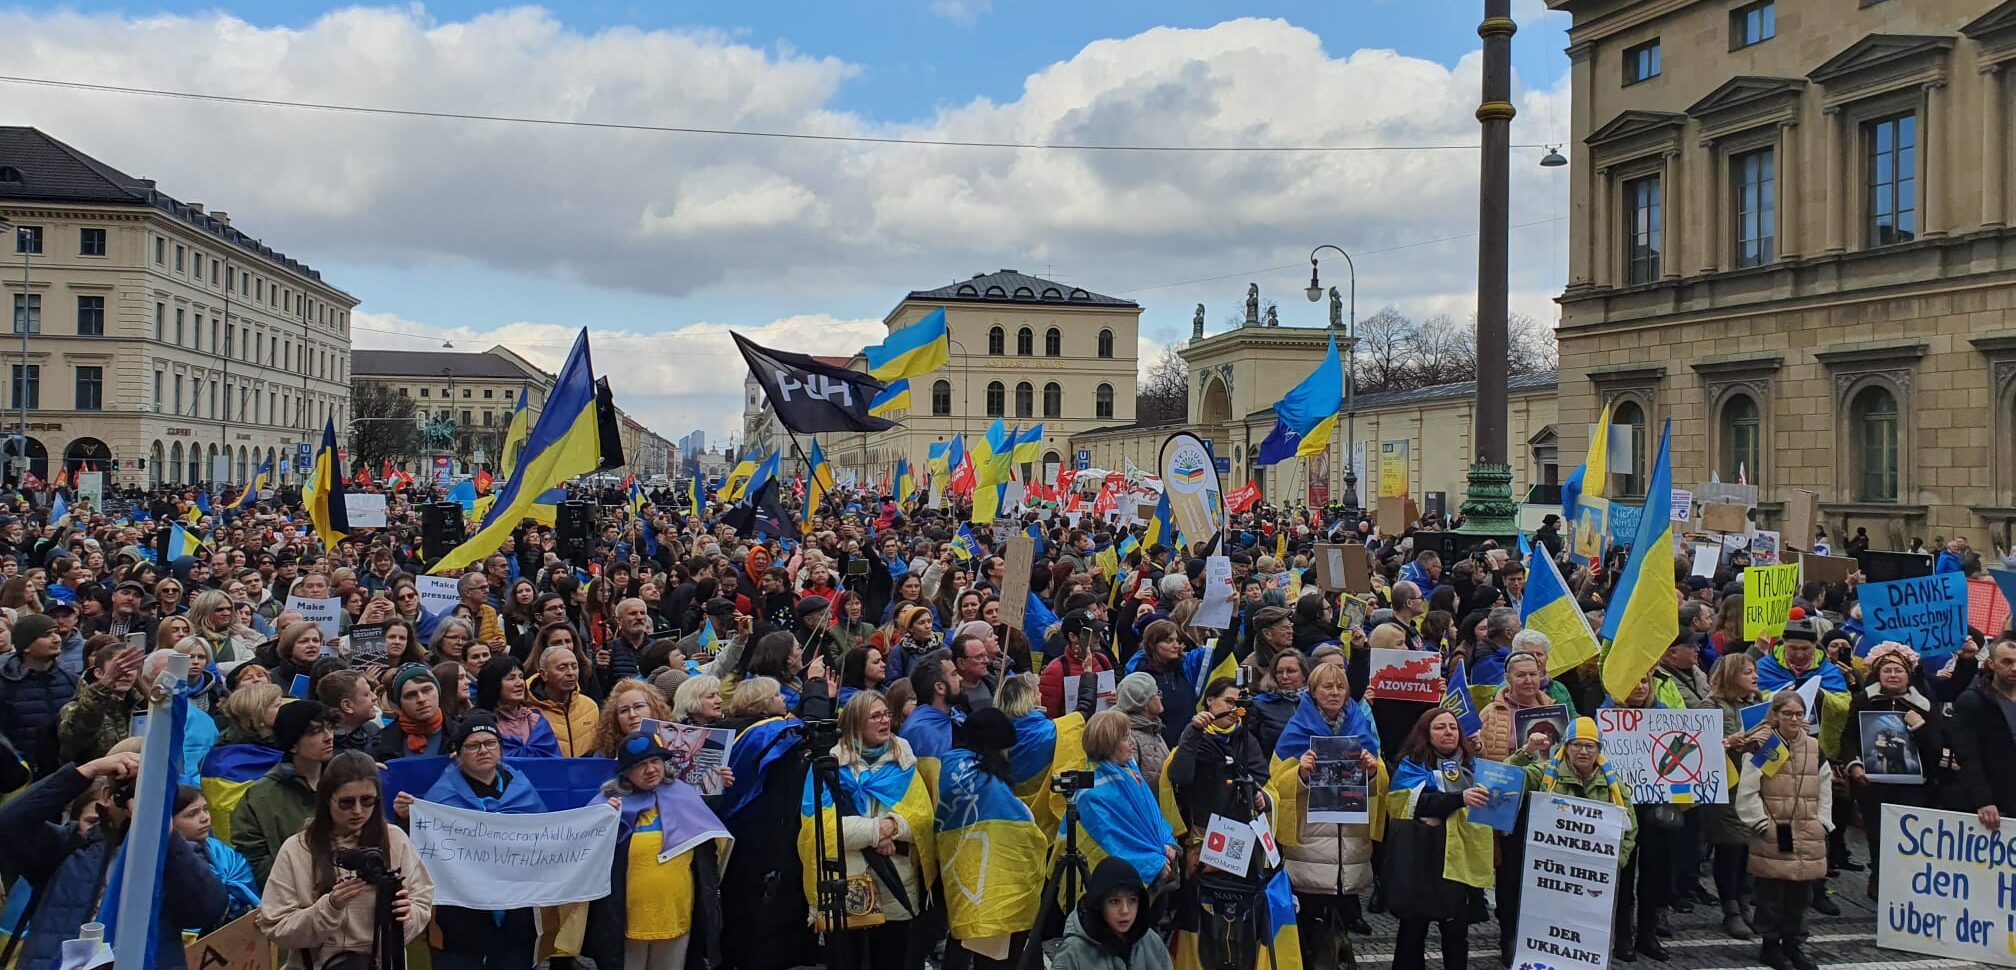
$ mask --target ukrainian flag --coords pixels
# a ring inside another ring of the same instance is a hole
[[[825,494],[836,487],[832,466],[823,453],[818,441],[814,437],[808,460],[809,471],[805,497],[805,522],[808,529],[816,519]]]
[[[1080,793],[1078,803],[1082,833],[1080,844],[1092,869],[1108,856],[1120,858],[1134,868],[1144,885],[1152,885],[1168,861],[1163,847],[1176,845],[1176,838],[1158,797],[1132,761],[1123,766],[1104,761],[1090,766],[1096,775],[1093,789]],[[1060,829],[1057,845],[1062,846],[1065,837]]]
[[[700,515],[704,509],[704,491],[701,479],[701,474],[696,470],[689,482],[689,502],[693,515]]]
[[[1050,779],[1060,772],[1085,767],[1082,740],[1086,717],[1075,710],[1053,721],[1040,708],[1015,721],[1016,741],[1009,751],[1010,774],[1016,796],[1028,806],[1039,827],[1045,832],[1056,831],[1061,821],[1063,800],[1048,789]]]
[[[1259,448],[1255,463],[1262,465],[1272,465],[1291,457],[1321,454],[1328,448],[1344,398],[1344,374],[1333,333],[1324,357],[1315,370],[1275,404],[1277,422]]]
[[[951,938],[973,942],[1028,930],[1034,924],[1042,894],[1044,865],[1049,842],[1043,829],[1038,827],[1028,806],[1018,799],[1009,786],[982,769],[975,752],[957,748],[941,757],[935,817],[935,849]]]
[[[62,525],[69,517],[70,513],[67,501],[61,492],[56,492],[52,498],[48,513],[48,523],[51,527]]]
[[[997,418],[974,453],[975,486],[970,521],[975,523],[990,522],[998,516],[1006,483],[1012,479],[1012,466],[1017,438],[1016,433],[1006,428],[1002,419]]]
[[[1172,511],[1166,488],[1159,498],[1154,514],[1149,521],[1147,531],[1141,542],[1144,547],[1151,548],[1158,544],[1173,548],[1177,543]]]
[[[1578,604],[1566,587],[1565,581],[1550,555],[1535,556],[1521,607],[1521,621],[1525,628],[1546,634],[1553,645],[1549,654],[1548,675],[1558,676],[1599,654],[1599,644]]]
[[[1563,520],[1572,524],[1576,519],[1576,512],[1581,496],[1602,497],[1605,493],[1608,476],[1607,442],[1611,423],[1611,405],[1606,403],[1600,413],[1591,437],[1584,463],[1568,476],[1562,487]],[[1593,478],[1588,474],[1591,468],[1597,469]]]
[[[567,480],[594,471],[601,460],[596,406],[596,390],[586,329],[579,333],[520,457],[518,470],[504,487],[481,529],[434,565],[432,572],[439,573],[460,569],[493,553],[546,491],[561,485]]]
[[[881,816],[894,815],[905,823],[918,854],[912,858],[922,886],[927,886],[933,870],[933,804],[916,759],[905,744],[898,744],[895,760],[865,768],[857,761],[838,768],[839,795],[848,799],[848,816],[843,819],[834,808],[835,793],[822,790],[815,810],[813,778],[808,774],[801,799],[801,819],[797,839],[805,899],[817,900],[821,872],[818,863],[815,821],[825,831],[826,860],[837,860],[843,828],[871,831]],[[878,877],[875,888],[885,911],[901,908],[891,891]],[[907,907],[913,916],[924,908],[923,899],[910,899]]]
[[[315,456],[304,491],[304,503],[306,511],[325,550],[334,551],[341,540],[349,534],[345,493],[340,471],[341,463],[337,448],[332,416],[326,420],[322,443]]]
[[[627,499],[627,506],[629,513],[632,517],[642,517],[645,506],[647,504],[645,495],[640,485],[633,481],[629,485]]]
[[[947,456],[952,444],[952,440],[930,443],[927,452],[927,470],[935,477],[943,477],[949,474],[949,466]]]
[[[778,476],[780,471],[781,453],[773,451],[758,467],[754,475],[746,485],[741,497],[754,497],[770,481]]]
[[[516,403],[512,411],[500,452],[499,468],[516,477],[517,461],[530,432],[529,397],[529,383],[521,383]]]
[[[917,489],[914,473],[910,462],[906,458],[898,460],[896,468],[895,481],[895,493],[899,500],[914,494]]]
[[[1790,747],[1784,741],[1782,736],[1774,731],[1762,747],[1751,756],[1751,764],[1760,770],[1764,777],[1772,777],[1791,759]]]
[[[879,417],[886,417],[898,411],[907,411],[911,408],[910,393],[910,382],[907,377],[890,383],[870,401],[869,415]]]
[[[968,524],[962,523],[958,529],[951,544],[953,554],[963,560],[970,560],[976,557],[980,551],[978,543]]]
[[[1652,668],[1679,635],[1672,573],[1673,549],[1671,513],[1672,475],[1670,446],[1671,418],[1666,420],[1646,492],[1646,501],[1629,560],[1612,597],[1603,633],[1613,643],[1602,670],[1605,689],[1620,702]]]
[[[270,457],[263,461],[255,470],[250,481],[238,497],[225,508],[232,510],[243,509],[254,505],[261,490],[271,486],[272,462]]]
[[[1044,437],[1044,425],[1040,423],[1022,432],[1015,440],[1013,461],[1017,463],[1034,462],[1039,460]]]
[[[867,347],[863,351],[870,374],[878,380],[888,382],[927,374],[945,365],[949,360],[950,339],[945,310],[938,307],[914,324],[894,332],[881,344]]]
[[[281,761],[282,754],[279,750],[256,744],[229,744],[214,747],[204,759],[201,769],[200,786],[211,810],[213,836],[229,844],[231,837],[230,826],[233,812],[249,788]]]
[[[757,468],[756,461],[749,459],[743,459],[733,468],[725,479],[719,491],[720,497],[725,501],[734,501],[739,500],[749,479],[753,477]]]
[[[696,636],[696,645],[700,652],[712,657],[718,650],[720,641],[710,617],[703,622],[703,628]]]
[[[1493,831],[1490,827],[1469,821],[1467,808],[1461,808],[1444,820],[1445,848],[1440,875],[1449,880],[1480,889],[1491,889],[1495,880]],[[1389,819],[1414,820],[1419,797],[1425,791],[1438,791],[1438,783],[1433,771],[1410,758],[1402,758],[1385,799]]]
[[[207,489],[199,492],[195,502],[195,506],[197,511],[206,516],[212,514],[212,504]]]
[[[201,540],[181,524],[177,523],[171,525],[171,533],[168,545],[168,556],[171,561],[178,558],[197,555],[202,547]]]

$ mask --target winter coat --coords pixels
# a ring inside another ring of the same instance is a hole
[[[1826,878],[1828,865],[1827,835],[1832,829],[1832,769],[1821,756],[1817,739],[1802,734],[1790,743],[1791,756],[1773,776],[1765,777],[1762,768],[1745,758],[1735,797],[1736,812],[1742,824],[1750,831],[1749,873],[1755,878],[1808,883]],[[1792,850],[1782,852],[1777,830],[1779,825],[1790,825]]]
[[[1064,685],[1066,676],[1081,676],[1088,666],[1094,673],[1112,669],[1113,665],[1102,653],[1093,652],[1088,662],[1073,661],[1068,654],[1061,654],[1045,666],[1039,676],[1039,695],[1046,714],[1054,719],[1067,713]],[[1165,695],[1165,707],[1171,700]]]
[[[59,715],[57,732],[59,756],[63,761],[83,764],[107,754],[114,745],[129,735],[135,710],[132,692],[121,693],[95,682],[82,685],[70,703],[64,706]]]
[[[1136,761],[1151,788],[1157,788],[1163,766],[1168,759],[1172,749],[1162,736],[1163,724],[1161,719],[1147,716],[1138,711],[1128,714],[1130,733],[1136,747]]]
[[[1382,883],[1393,915],[1400,919],[1414,918],[1436,921],[1466,919],[1470,887],[1445,877],[1446,839],[1451,816],[1465,807],[1462,794],[1437,791],[1430,786],[1417,795],[1412,818],[1388,817],[1383,840]],[[1424,819],[1438,820],[1438,824],[1428,825]]]
[[[0,664],[0,732],[40,775],[46,775],[62,764],[57,755],[57,725],[62,708],[72,701],[79,687],[77,678],[53,665],[46,671],[36,671],[26,664],[19,652],[8,654]]]
[[[1684,670],[1667,666],[1663,662],[1654,667],[1655,690],[1661,702],[1671,709],[1703,709],[1715,706],[1709,695],[1709,682],[1706,674],[1700,666]]]
[[[1194,723],[1186,726],[1163,782],[1172,793],[1191,834],[1201,837],[1213,814],[1239,819],[1250,817],[1254,809],[1249,800],[1246,805],[1231,804],[1234,788],[1232,782],[1241,778],[1251,781],[1256,794],[1265,790],[1269,781],[1269,764],[1265,751],[1250,728],[1242,726],[1226,734],[1215,734],[1197,728]]]
[[[1580,777],[1571,769],[1564,765],[1555,780],[1554,794],[1612,804],[1617,803],[1606,775],[1599,766],[1587,779]],[[1506,759],[1507,763],[1526,770],[1528,799],[1543,792],[1546,778],[1544,763],[1538,762],[1522,750]],[[1637,837],[1637,811],[1625,811],[1626,832],[1619,848],[1617,864],[1620,870],[1630,864]],[[1620,795],[1626,807],[1630,805],[1630,794],[1627,790]],[[1516,838],[1524,839],[1524,829],[1515,829]]]
[[[6,863],[32,887],[30,928],[17,965],[21,967],[58,967],[61,942],[75,935],[79,926],[92,920],[119,846],[106,843],[103,826],[83,835],[74,823],[59,823],[69,805],[90,789],[91,781],[68,764],[0,807],[0,843],[8,846]],[[166,860],[161,885],[134,891],[158,891],[161,904],[156,962],[157,970],[182,970],[185,966],[180,928],[217,925],[228,908],[225,889],[208,864],[188,841],[172,836],[166,840]]]
[[[558,702],[547,699],[540,676],[535,674],[527,681],[528,701],[543,714],[552,730],[562,757],[592,757],[597,749],[600,711],[595,703],[578,690],[569,698],[565,708]]]
[[[314,863],[303,834],[297,833],[286,840],[275,858],[256,921],[272,943],[281,951],[283,970],[310,970],[338,953],[371,953],[375,937],[375,893],[371,889],[342,909],[334,907],[325,893],[318,893],[314,886]],[[404,940],[410,944],[424,932],[433,913],[433,882],[403,830],[387,825],[384,853],[388,867],[399,873],[410,901],[410,914],[402,926]]]
[[[1960,769],[1949,790],[1949,807],[1957,811],[1974,812],[1992,803],[2006,815],[2016,816],[2016,772],[2009,769],[2016,764],[2016,736],[2001,705],[2012,703],[1997,696],[1989,677],[1980,677],[1954,701],[1948,740]]]
[[[279,846],[298,833],[315,812],[315,792],[288,761],[283,760],[250,786],[231,814],[230,831],[232,845],[251,864],[259,884],[264,885],[269,877]]]
[[[1514,707],[1507,691],[1500,690],[1480,713],[1482,728],[1479,735],[1481,749],[1479,757],[1502,762],[1524,747],[1525,738],[1515,737],[1517,708]]]
[[[1049,970],[1174,970],[1169,949],[1153,929],[1147,929],[1134,943],[1125,960],[1103,946],[1084,928],[1080,911],[1074,908],[1065,923],[1063,943],[1049,961]],[[1145,920],[1137,920],[1137,925],[1145,927]]]
[[[1841,747],[1847,766],[1844,771],[1860,764],[1868,774],[1884,773],[1882,766],[1864,763],[1862,758],[1863,744],[1860,715],[1865,711],[1900,713],[1914,711],[1925,720],[1919,728],[1910,732],[1910,741],[1917,754],[1924,781],[1917,784],[1870,783],[1854,788],[1858,801],[1867,806],[1894,804],[1929,806],[1940,781],[1939,769],[1945,742],[1945,724],[1939,705],[1930,701],[1913,687],[1900,694],[1886,694],[1873,682],[1854,694],[1843,731]]]
[[[1275,692],[1257,693],[1248,709],[1246,721],[1248,729],[1253,733],[1263,753],[1272,751],[1288,721],[1294,714],[1300,702],[1302,692],[1298,691],[1292,695]]]

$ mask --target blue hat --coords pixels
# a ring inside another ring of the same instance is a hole
[[[670,757],[670,753],[656,735],[639,731],[631,734],[624,739],[617,749],[617,769],[619,773],[625,772],[638,764],[651,759],[665,759]]]

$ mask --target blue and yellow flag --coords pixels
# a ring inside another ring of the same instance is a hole
[[[910,382],[907,377],[890,383],[871,400],[868,411],[871,416],[886,417],[896,412],[909,410],[911,406],[910,393]]]
[[[593,472],[600,463],[601,454],[596,407],[595,381],[586,328],[579,333],[521,453],[517,471],[502,489],[481,529],[434,565],[432,573],[456,572],[496,551],[545,492],[573,478]]]
[[[857,760],[838,768],[839,793],[822,791],[815,810],[813,778],[807,775],[801,800],[801,823],[796,837],[806,900],[817,900],[820,875],[817,853],[818,828],[823,828],[828,861],[838,859],[843,821],[834,804],[836,797],[847,798],[847,816],[855,825],[874,824],[872,820],[892,814],[903,820],[910,832],[917,854],[913,859],[921,883],[927,885],[934,867],[933,820],[933,803],[917,761],[907,747],[892,739],[897,746],[895,759],[864,768]],[[891,888],[877,879],[877,898],[885,913],[904,909]],[[922,898],[908,900],[909,915],[915,915],[924,908]]]
[[[930,443],[927,449],[927,471],[936,478],[943,480],[949,473],[950,467],[947,460],[948,452],[952,445],[951,440]]]
[[[498,467],[507,475],[516,476],[517,466],[524,444],[529,439],[531,420],[529,409],[529,383],[521,383],[516,402],[510,416],[499,454],[500,458]]]
[[[704,508],[704,487],[702,483],[702,476],[697,469],[689,481],[689,491],[688,498],[690,507],[694,515],[700,515]]]
[[[720,641],[710,617],[703,622],[703,627],[696,636],[696,645],[700,652],[711,657],[718,652]]]
[[[1291,457],[1322,454],[1329,445],[1344,398],[1344,373],[1333,333],[1324,357],[1315,370],[1276,403],[1277,423],[1260,445],[1255,460],[1259,465],[1272,465]]]
[[[258,500],[258,496],[262,490],[271,486],[272,461],[270,457],[262,461],[253,473],[251,479],[233,502],[225,507],[231,510],[239,510],[250,507]]]
[[[1607,446],[1611,421],[1611,405],[1607,402],[1600,412],[1589,443],[1584,463],[1571,472],[1562,487],[1563,520],[1571,524],[1576,521],[1576,512],[1581,496],[1604,497],[1609,476]],[[1595,469],[1595,474],[1590,475],[1590,469]]]
[[[742,497],[747,483],[756,474],[757,462],[752,459],[742,459],[727,475],[719,491],[720,498],[724,501],[737,501]]]
[[[256,744],[227,744],[214,747],[204,759],[201,769],[200,786],[211,809],[213,836],[229,844],[231,837],[231,816],[249,788],[280,762],[282,754],[276,749]]]
[[[1006,427],[1003,419],[997,418],[973,453],[973,465],[975,481],[969,522],[988,523],[999,515],[1007,484],[1013,477],[1012,468],[1018,434]]]
[[[1558,676],[1599,654],[1599,644],[1577,602],[1568,589],[1552,557],[1544,554],[1534,558],[1521,606],[1521,621],[1525,627],[1545,634],[1552,641],[1547,663],[1549,676]]]
[[[765,459],[760,462],[755,472],[743,490],[741,497],[754,497],[769,482],[780,474],[781,451],[773,451]]]
[[[168,544],[168,556],[171,561],[178,558],[197,555],[201,549],[203,543],[195,534],[179,523],[173,523],[171,527],[171,532]]]
[[[956,940],[977,940],[1024,931],[1034,924],[1044,882],[1034,875],[1044,871],[1049,838],[1037,825],[1030,810],[1004,782],[982,770],[976,753],[958,748],[942,756],[938,778],[935,820],[935,850],[951,936]]]
[[[1613,642],[1602,666],[1605,689],[1620,702],[1646,676],[1678,636],[1678,620],[1672,572],[1673,555],[1672,520],[1671,418],[1666,420],[1646,492],[1646,501],[1628,563],[1620,577],[1605,618],[1604,635]]]
[[[817,517],[825,495],[836,487],[833,469],[815,437],[812,442],[808,462],[808,473],[805,491],[805,520],[808,530]]]
[[[1751,757],[1752,765],[1758,768],[1765,777],[1772,777],[1791,759],[1790,748],[1779,733],[1773,731],[1766,742]]]
[[[47,518],[49,526],[56,526],[64,524],[70,515],[69,505],[62,492],[56,492],[52,498],[49,509]]]
[[[1039,423],[1021,432],[1015,439],[1013,458],[1014,463],[1034,462],[1039,460],[1044,437],[1044,425]]]
[[[1168,493],[1165,488],[1159,499],[1154,512],[1149,521],[1146,533],[1141,541],[1142,546],[1151,548],[1158,544],[1173,548],[1177,545],[1176,532]]]
[[[202,515],[208,515],[212,514],[212,504],[207,488],[198,493],[195,503],[195,509]],[[333,425],[333,417],[331,420]]]
[[[1071,770],[1074,764],[1085,761],[1082,742],[1085,717],[1074,711],[1054,720],[1039,708],[1015,721],[1016,741],[1009,751],[1010,775],[1016,795],[1029,807],[1039,827],[1046,832],[1055,831],[1060,823],[1062,800],[1049,790],[1049,781],[1057,772]]]
[[[647,503],[645,494],[641,486],[633,480],[629,486],[626,501],[626,507],[630,517],[642,517],[644,509]]]
[[[900,500],[914,494],[917,489],[916,479],[911,464],[906,458],[898,459],[895,474],[895,496]]]
[[[1091,766],[1096,776],[1093,789],[1080,793],[1078,805],[1082,830],[1081,846],[1092,869],[1107,857],[1118,857],[1132,866],[1144,885],[1153,885],[1168,860],[1163,848],[1176,844],[1175,834],[1154,791],[1132,761],[1123,766],[1104,761]],[[1059,846],[1065,841],[1061,830],[1058,835]]]
[[[955,556],[963,560],[971,560],[980,554],[979,543],[967,523],[961,523],[951,543],[951,549]]]
[[[945,365],[949,360],[950,337],[945,310],[938,307],[912,325],[891,333],[883,343],[866,347],[863,352],[870,375],[884,382],[925,375]]]
[[[337,449],[332,415],[326,420],[320,448],[316,452],[310,472],[308,485],[304,487],[304,503],[307,514],[325,550],[333,551],[350,530],[341,471],[341,459]]]

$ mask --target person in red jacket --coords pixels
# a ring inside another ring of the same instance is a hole
[[[1064,617],[1061,630],[1066,646],[1064,654],[1046,665],[1040,674],[1039,693],[1046,714],[1053,719],[1060,717],[1066,712],[1065,678],[1115,669],[1113,660],[1104,653],[1105,626],[1087,610],[1074,610]]]

